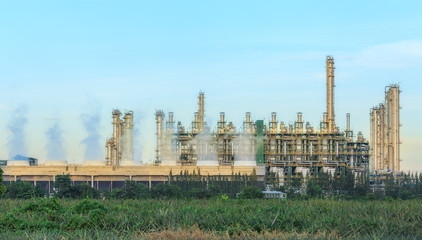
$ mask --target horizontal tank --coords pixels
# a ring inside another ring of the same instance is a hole
[[[106,164],[106,162],[102,160],[86,160],[83,165],[88,166],[105,166]]]
[[[49,166],[65,166],[67,165],[67,161],[61,160],[55,160],[53,161],[46,161],[44,164],[44,165]]]

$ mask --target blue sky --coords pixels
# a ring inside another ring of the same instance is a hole
[[[280,1],[22,1],[1,1],[0,6],[0,159],[8,158],[17,135],[21,137],[20,152],[44,160],[48,158],[64,158],[70,162],[81,162],[89,156],[103,157],[105,141],[111,134],[111,112],[113,108],[135,111],[137,160],[147,163],[153,160],[155,139],[154,110],[174,111],[176,120],[189,126],[197,107],[197,94],[201,89],[206,94],[206,119],[211,127],[215,126],[219,112],[224,111],[229,121],[240,127],[246,111],[250,111],[254,119],[268,119],[273,111],[277,112],[279,121],[293,122],[298,111],[303,112],[304,120],[317,127],[325,108],[325,55],[334,55],[336,71],[335,103],[337,126],[345,128],[345,114],[350,111],[354,132],[361,131],[369,139],[369,109],[384,100],[384,86],[400,82],[402,113],[402,165],[405,170],[414,169],[422,170],[422,129],[419,122],[422,116],[421,78],[422,74],[422,1],[292,1],[288,3]],[[46,147],[53,137],[65,148],[53,154],[59,147]],[[13,134],[11,130],[16,125],[24,127]],[[86,154],[87,144],[97,150]]]

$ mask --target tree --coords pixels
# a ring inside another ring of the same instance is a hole
[[[143,183],[136,183],[135,181],[131,180],[127,180],[122,190],[122,194],[121,197],[125,199],[139,199],[148,195],[148,190]]]
[[[6,197],[14,199],[29,199],[33,197],[43,197],[44,195],[44,191],[41,186],[35,187],[30,183],[19,180],[9,183],[6,192]]]
[[[323,196],[323,192],[322,189],[316,182],[317,177],[311,177],[313,178],[309,178],[307,182],[306,193],[309,197],[321,197]]]
[[[3,196],[4,192],[5,194],[6,189],[5,185],[3,183],[3,171],[0,167],[0,197]]]
[[[71,183],[71,179],[69,174],[63,174],[61,175],[56,175],[55,178],[54,187],[56,188],[57,192],[56,191],[56,196],[60,198],[72,198]]]
[[[83,198],[89,197],[87,198],[99,198],[100,194],[98,190],[93,188],[86,183],[80,184],[73,186],[72,187],[70,175],[68,174],[63,174],[61,175],[56,175],[55,178],[54,186],[56,190],[57,191],[55,195],[60,198],[70,198],[74,199]]]

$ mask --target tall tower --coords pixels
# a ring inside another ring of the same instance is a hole
[[[385,95],[386,117],[385,121],[386,121],[387,148],[386,151],[387,156],[388,168],[394,172],[400,172],[400,129],[399,108],[400,110],[399,101],[399,92],[400,94],[399,86],[397,84],[386,87]]]
[[[328,132],[334,132],[335,127],[335,123],[334,102],[334,58],[331,56],[327,56],[326,59],[326,95],[327,93],[326,100],[327,107],[326,111],[328,116]]]
[[[400,91],[399,87],[396,83],[395,85],[387,86],[385,90],[385,102],[376,107],[372,108],[370,113],[371,117],[371,165],[372,171],[383,170],[391,171],[395,173],[400,172],[400,112],[399,97]]]
[[[156,118],[156,131],[157,137],[156,156],[156,163],[160,163],[162,159],[162,150],[163,130],[164,112],[161,110],[157,110],[155,114]]]
[[[204,130],[205,126],[204,117],[205,119],[205,111],[204,104],[205,104],[204,93],[202,91],[199,93],[198,100],[198,109],[199,119],[198,124],[199,132],[202,132]]]

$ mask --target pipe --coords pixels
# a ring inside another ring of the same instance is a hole
[[[335,127],[335,123],[334,102],[334,58],[331,56],[327,56],[326,59],[326,82],[327,80],[326,93],[327,95],[326,99],[328,119],[328,124],[329,132],[334,132]]]

